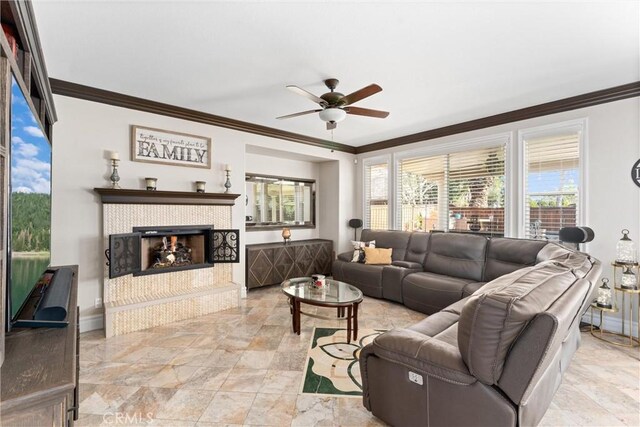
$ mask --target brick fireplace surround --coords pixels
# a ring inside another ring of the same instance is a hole
[[[217,264],[212,267],[170,272],[161,274],[137,276],[130,275],[109,279],[107,266],[104,270],[104,288],[105,331],[106,337],[124,334],[240,306],[241,285],[232,281],[232,266],[228,264]],[[110,234],[129,233],[136,227],[183,225],[212,225],[217,229],[231,227],[231,202],[224,205],[195,205],[137,204],[106,202],[103,194],[103,235],[104,247],[108,247],[108,238]]]

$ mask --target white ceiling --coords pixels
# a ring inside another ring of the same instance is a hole
[[[171,104],[324,139],[333,138],[315,114],[281,121],[274,117],[314,108],[314,103],[285,89],[286,84],[296,84],[318,95],[327,91],[321,80],[331,77],[340,79],[339,91],[347,94],[375,81],[384,91],[360,102],[356,106],[391,111],[387,119],[348,116],[333,133],[334,141],[356,146],[409,134],[640,80],[640,1],[574,2],[365,2],[323,1],[305,2],[213,2],[146,1],[142,2],[88,1],[83,2],[34,0],[34,9],[50,77]]]

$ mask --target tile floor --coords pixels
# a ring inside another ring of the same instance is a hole
[[[118,425],[208,426],[237,425],[309,426],[314,425],[366,426],[383,424],[364,409],[360,399],[323,397],[298,394],[312,326],[343,327],[343,323],[324,321],[303,316],[301,336],[294,335],[289,327],[291,321],[287,302],[276,285],[266,289],[252,290],[239,308],[104,340],[102,330],[81,334],[80,391],[80,411],[79,426]],[[637,349],[625,350],[605,344],[583,332],[583,341],[541,425],[548,426],[572,425],[595,426],[640,425],[640,354]],[[425,317],[398,304],[367,298],[360,306],[359,321],[361,328],[385,328],[404,327]]]

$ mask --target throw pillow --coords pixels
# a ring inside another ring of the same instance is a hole
[[[354,251],[351,262],[365,263],[365,256],[363,248],[368,247],[375,247],[375,240],[367,242],[363,241],[351,241]]]
[[[361,249],[365,247],[370,247],[375,248],[375,244],[376,242],[377,241],[373,240],[368,242],[362,241],[351,241],[352,247],[353,245],[354,250]]]
[[[365,259],[365,264],[388,265],[392,263],[392,248],[378,248],[364,247]]]

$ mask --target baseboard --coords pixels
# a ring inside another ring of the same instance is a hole
[[[103,329],[104,327],[104,316],[101,314],[97,315],[82,317],[79,320],[79,325],[80,333]]]
[[[604,328],[609,331],[618,333],[622,333],[622,322],[620,317],[605,316],[603,318]],[[589,311],[582,316],[582,321],[586,323],[591,323],[591,316]],[[599,319],[599,315],[595,312],[593,318],[595,326],[598,326]],[[638,331],[638,321],[633,321],[632,326],[634,332]],[[629,334],[629,324],[626,320],[625,327],[625,333]]]
[[[241,286],[240,291],[240,296],[242,299],[246,299],[247,297],[247,288],[245,286]]]

